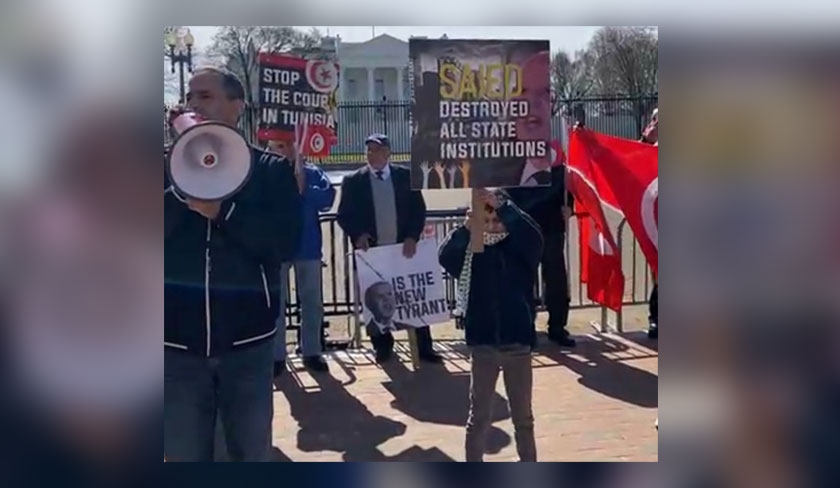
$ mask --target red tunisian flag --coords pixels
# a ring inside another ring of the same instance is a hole
[[[585,174],[591,176],[590,180],[603,203],[623,214],[635,236],[655,276],[658,276],[658,147],[643,143],[609,136],[597,133],[585,128],[576,128],[571,132],[569,155],[570,164],[582,169]]]
[[[619,250],[606,219],[602,204],[596,189],[582,169],[574,165],[574,160],[570,160],[567,182],[569,189],[577,199],[581,213],[578,219],[579,226],[581,262],[581,281],[587,284],[587,296],[593,301],[616,311],[621,310],[625,281],[622,270]]]
[[[331,145],[335,143],[335,136],[332,131],[327,126],[310,124],[305,122],[295,126],[295,139],[302,155],[311,158],[322,158],[329,155]]]

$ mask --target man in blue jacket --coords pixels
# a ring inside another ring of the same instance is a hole
[[[290,267],[294,267],[297,293],[301,310],[301,325],[300,340],[304,366],[313,371],[328,371],[328,365],[321,355],[322,349],[321,334],[324,314],[322,296],[322,233],[319,213],[329,211],[335,200],[336,192],[326,173],[317,166],[299,158],[297,150],[291,140],[282,139],[269,142],[269,149],[295,162],[299,168],[295,173],[299,191],[303,199],[301,244],[293,261],[284,263],[281,269],[280,284],[279,316],[277,320],[278,333],[275,339],[274,362],[274,375],[279,377],[285,370],[286,348],[286,322],[285,309]]]
[[[171,187],[165,191],[164,376],[164,454],[168,461],[208,462],[214,459],[214,439],[217,411],[220,415],[230,458],[235,461],[265,461],[270,449],[273,411],[272,364],[276,312],[269,285],[283,262],[293,259],[300,241],[301,205],[291,163],[279,156],[251,147],[252,177],[238,193],[225,201],[199,201],[186,198]],[[189,83],[188,105],[202,117],[235,127],[244,108],[244,87],[235,76],[223,69],[205,68],[196,71]]]

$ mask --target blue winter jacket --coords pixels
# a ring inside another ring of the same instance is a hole
[[[325,172],[317,166],[307,162],[304,167],[306,182],[303,197],[303,225],[301,235],[301,244],[295,260],[320,260],[322,256],[322,236],[319,213],[328,211],[332,208],[336,195],[336,191]]]

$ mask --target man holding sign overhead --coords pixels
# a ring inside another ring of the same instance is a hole
[[[397,244],[402,244],[404,257],[410,258],[414,256],[418,242],[425,226],[426,205],[421,192],[411,190],[410,172],[407,168],[390,164],[390,141],[385,134],[373,134],[366,139],[368,165],[345,177],[342,184],[341,198],[338,211],[338,223],[351,240],[356,249],[366,250],[372,247]],[[434,351],[429,327],[416,328],[420,360],[438,363],[442,360]],[[370,335],[378,363],[386,361],[392,356],[394,340],[390,330],[380,334]]]

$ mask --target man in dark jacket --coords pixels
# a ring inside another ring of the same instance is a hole
[[[517,206],[527,213],[540,225],[545,241],[542,257],[542,279],[545,286],[545,304],[548,311],[548,335],[551,340],[565,347],[572,347],[576,345],[566,329],[569,312],[570,299],[564,250],[565,250],[566,228],[573,206],[573,196],[565,191],[565,165],[551,167],[551,185],[544,187],[522,187],[509,189],[510,196]]]
[[[290,161],[252,147],[253,171],[250,180],[236,195],[225,201],[198,201],[185,198],[172,187],[165,191],[165,391],[164,450],[168,461],[213,461],[215,414],[220,413],[230,458],[235,461],[264,461],[271,446],[273,337],[276,332],[269,279],[278,276],[281,262],[291,258],[299,246],[301,205]],[[244,88],[236,77],[225,70],[209,68],[196,71],[189,84],[188,105],[202,117],[235,126],[244,106]]]
[[[374,134],[366,139],[368,164],[343,179],[337,222],[351,240],[356,249],[366,250],[372,247],[397,244],[403,244],[403,255],[408,258],[414,257],[416,247],[425,226],[426,206],[421,192],[411,190],[410,169],[389,163],[390,145],[388,137],[382,134]],[[442,360],[434,351],[429,327],[416,328],[420,360],[438,363]],[[391,333],[370,337],[378,362],[387,361],[392,355],[394,340]]]
[[[499,371],[502,370],[514,426],[517,449],[521,462],[536,462],[536,453],[532,407],[532,384],[531,353],[535,343],[535,311],[533,307],[533,289],[543,244],[539,226],[526,214],[508,199],[503,191],[490,192],[482,190],[486,211],[483,253],[474,254],[469,250],[471,233],[469,222],[452,232],[440,246],[439,261],[443,268],[458,280],[456,314],[463,321],[467,345],[471,351],[470,411],[465,444],[467,462],[482,461],[486,437],[491,424],[494,397]]]

